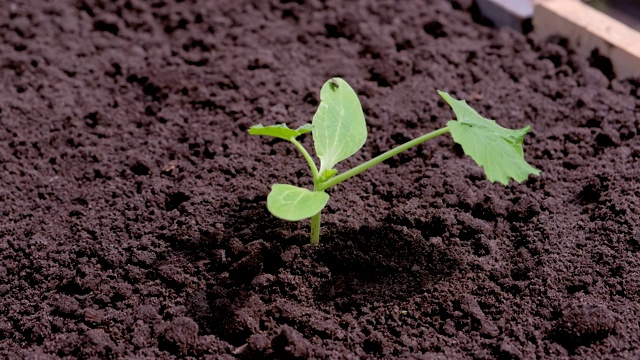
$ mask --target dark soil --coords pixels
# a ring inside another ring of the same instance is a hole
[[[0,259],[0,353],[9,358],[257,358],[402,358],[407,359],[640,358],[640,140],[639,79],[613,80],[573,53],[562,39],[537,39],[475,23],[468,1],[269,1],[14,0],[0,2]],[[331,190],[332,199],[324,214],[321,247],[308,245],[308,222],[291,223],[273,219],[264,204],[271,183],[311,184],[305,162],[290,144],[246,135],[247,128],[257,122],[300,125],[312,119],[322,82],[333,76],[343,76],[361,96],[371,135],[362,151],[338,167],[343,170],[405,141],[443,126],[453,114],[435,92],[439,88],[467,100],[483,114],[511,128],[533,124],[534,131],[526,138],[525,156],[543,174],[507,187],[489,183],[477,166],[444,136],[411,150]]]

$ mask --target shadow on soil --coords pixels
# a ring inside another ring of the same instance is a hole
[[[365,226],[358,229],[328,229],[326,233],[334,236],[325,236],[324,245],[315,254],[315,260],[327,266],[331,273],[331,279],[325,281],[317,291],[317,301],[322,302],[332,302],[339,311],[349,311],[355,307],[376,302],[388,302],[392,300],[402,300],[424,291],[444,278],[450,277],[459,266],[459,261],[442,243],[441,239],[425,239],[419,230],[388,224],[374,227]]]

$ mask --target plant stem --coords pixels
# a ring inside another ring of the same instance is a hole
[[[320,231],[321,219],[321,212],[318,212],[317,214],[312,217],[311,218],[311,234],[310,245],[314,246],[318,246],[319,244]]]
[[[314,184],[314,191],[318,191],[319,181],[319,173],[316,165],[312,158],[307,151],[295,138],[289,139],[300,151],[303,155],[307,162],[311,170],[313,176]],[[317,214],[311,217],[311,227],[310,244],[313,246],[318,246],[319,244],[320,231],[321,219],[321,212],[318,212]]]
[[[308,164],[311,170],[313,177],[314,181],[314,185],[316,184],[319,178],[319,175],[317,167],[311,156],[303,146],[303,145],[298,142],[295,138],[291,138],[290,141],[291,142],[298,148],[304,157]]]
[[[394,148],[368,161],[357,166],[322,183],[315,187],[314,191],[323,191],[344,181],[400,153],[410,148],[418,145],[426,141],[446,133],[450,131],[448,127],[444,127],[435,131],[428,133]]]

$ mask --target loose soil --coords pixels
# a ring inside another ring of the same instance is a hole
[[[150,358],[337,359],[400,358],[405,359],[640,358],[640,141],[639,79],[617,80],[601,56],[585,59],[573,54],[563,39],[540,39],[486,26],[466,1],[249,1],[31,0],[0,3],[0,214],[0,353],[6,358]],[[271,184],[278,182],[307,186],[312,182],[304,161],[289,143],[248,136],[245,130],[254,123],[301,125],[313,117],[321,84],[331,76],[343,76],[360,95],[369,126],[369,139],[360,153],[337,166],[342,171],[407,140],[443,126],[453,114],[435,92],[439,88],[469,101],[480,113],[512,128],[533,124],[534,131],[526,138],[525,157],[543,173],[521,184],[493,185],[447,136],[425,143],[331,190],[332,198],[325,212],[320,248],[308,245],[308,222],[291,223],[272,218],[264,204]]]

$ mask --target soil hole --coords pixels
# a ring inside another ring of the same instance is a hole
[[[131,165],[130,170],[136,175],[140,176],[144,176],[149,175],[150,171],[149,167],[139,162],[136,162],[132,167]]]
[[[171,193],[166,195],[165,204],[165,208],[168,212],[169,211],[176,209],[182,204],[187,201],[191,199],[190,198],[189,196],[182,192],[174,192],[176,193]]]
[[[599,70],[610,80],[616,77],[611,60],[608,57],[601,55],[598,49],[594,49],[591,53],[589,59],[589,64],[593,67]]]

